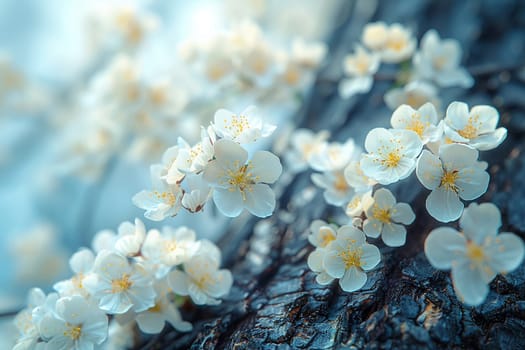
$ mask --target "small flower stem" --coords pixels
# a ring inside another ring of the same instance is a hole
[[[22,309],[14,309],[16,310],[11,310],[0,313],[0,318],[5,318],[12,317],[18,314]]]

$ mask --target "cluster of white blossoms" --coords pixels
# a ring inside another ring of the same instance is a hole
[[[230,30],[213,36],[205,40],[201,38],[189,39],[181,44],[179,48],[179,54],[205,81],[218,89],[232,89],[244,94],[248,93],[263,99],[267,103],[272,100],[278,100],[282,103],[311,83],[315,71],[325,56],[327,50],[325,44],[320,42],[307,42],[301,39],[296,39],[291,43],[291,47],[286,49],[270,41],[255,22],[245,20]]]
[[[180,332],[191,331],[192,325],[181,318],[176,299],[177,296],[189,296],[196,305],[215,305],[221,303],[220,299],[229,293],[233,280],[231,272],[221,268],[221,251],[209,240],[197,240],[195,232],[187,227],[155,229],[147,231],[143,223],[136,218],[135,223],[125,222],[120,225],[117,233],[107,230],[101,231],[94,237],[92,249],[83,248],[74,254],[69,261],[73,276],[54,285],[55,291],[47,295],[38,288],[32,289],[29,294],[27,307],[16,316],[15,322],[20,334],[14,350],[35,349],[66,349],[87,350],[106,342],[110,327],[118,327],[132,343],[134,337],[132,325],[136,324],[143,333],[153,334],[161,332],[167,322]]]
[[[423,36],[418,50],[416,40],[410,30],[397,23],[388,25],[383,22],[368,23],[364,28],[361,39],[362,44],[356,44],[354,53],[348,55],[344,58],[343,67],[345,78],[340,81],[339,88],[340,95],[344,98],[348,98],[356,94],[369,92],[374,82],[374,75],[378,72],[381,62],[389,64],[401,64],[401,68],[395,79],[403,84],[403,87],[394,88],[385,95],[385,101],[390,108],[394,109],[404,103],[414,108],[418,108],[428,101],[438,105],[437,89],[455,86],[467,88],[473,84],[473,79],[467,71],[460,66],[461,62],[462,51],[458,41],[451,39],[440,39],[439,34],[434,30],[427,31]]]
[[[166,150],[162,159],[162,163],[151,166],[152,190],[145,190],[138,193],[133,197],[133,204],[145,210],[145,217],[157,221],[174,216],[183,208],[193,213],[201,211],[211,197],[220,212],[229,217],[237,217],[244,209],[259,217],[266,217],[271,215],[275,207],[275,194],[269,186],[281,176],[282,168],[279,158],[269,151],[256,151],[250,159],[248,152],[242,145],[253,143],[262,138],[270,136],[276,127],[266,123],[258,117],[255,107],[251,106],[238,114],[221,108],[215,113],[214,120],[207,128],[202,127],[201,140],[192,146],[181,137],[178,144]]]
[[[401,247],[407,242],[407,226],[415,221],[415,213],[407,203],[398,203],[392,192],[385,188],[374,188],[378,185],[387,186],[406,179],[414,173],[422,186],[431,191],[426,200],[426,209],[431,216],[441,222],[450,222],[461,218],[462,234],[448,228],[437,229],[428,237],[425,249],[432,264],[438,268],[452,268],[455,289],[462,300],[469,304],[479,304],[484,300],[488,290],[487,284],[499,272],[509,271],[517,267],[523,258],[523,242],[516,236],[507,239],[505,235],[496,241],[493,237],[501,223],[498,210],[491,204],[472,204],[465,211],[463,202],[480,198],[487,190],[490,177],[486,170],[487,163],[478,160],[479,151],[495,149],[506,138],[506,128],[498,127],[499,113],[492,106],[475,106],[470,109],[463,102],[453,102],[448,106],[445,117],[441,117],[433,104],[426,103],[416,109],[408,105],[401,105],[391,114],[390,129],[374,128],[366,135],[364,152],[358,149],[351,138],[343,144],[327,142],[328,133],[323,131],[316,134],[307,130],[298,130],[292,136],[288,162],[298,162],[304,165],[291,171],[303,170],[308,167],[321,173],[312,174],[313,183],[323,189],[326,202],[342,208],[350,220],[348,225],[339,226],[316,220],[311,224],[309,240],[316,248],[309,257],[308,264],[320,284],[327,284],[337,277],[343,290],[355,291],[366,283],[366,271],[376,266],[380,260],[379,250],[366,242],[366,238],[375,239],[380,237],[386,246]],[[475,233],[478,223],[487,223]],[[518,241],[513,249],[507,246],[507,241],[511,244]],[[502,261],[508,256],[509,261],[503,265]],[[472,276],[464,276],[472,270]]]
[[[257,24],[249,21],[243,22],[206,40],[199,38],[185,40],[179,43],[176,57],[168,64],[158,69],[151,62],[158,59],[144,49],[149,47],[151,39],[162,28],[157,17],[143,8],[124,4],[101,4],[95,7],[85,20],[92,29],[88,34],[94,46],[85,64],[86,73],[61,101],[66,102],[47,112],[60,133],[56,140],[56,166],[52,169],[55,175],[75,175],[92,180],[101,179],[111,164],[121,159],[151,162],[159,157],[165,149],[177,142],[178,135],[194,143],[201,138],[200,126],[210,122],[210,117],[218,106],[235,101],[244,101],[248,104],[256,104],[263,110],[277,111],[281,118],[287,118],[298,106],[298,96],[302,96],[313,81],[314,74],[324,58],[327,49],[322,42],[307,42],[299,38],[290,41],[289,47],[274,43]],[[236,139],[234,141],[244,143],[248,140]],[[262,130],[264,136],[270,130]],[[242,136],[250,138],[258,135]]]

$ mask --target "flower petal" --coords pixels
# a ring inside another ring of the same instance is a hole
[[[136,318],[137,323],[141,331],[148,334],[156,334],[161,332],[164,327],[165,323],[164,318],[158,313],[144,312],[137,315]]]
[[[411,107],[409,105],[403,104],[397,108],[393,113],[391,119],[391,124],[393,128],[400,129],[405,129],[409,127],[412,123],[413,119],[413,114],[417,112]]]
[[[326,252],[324,249],[322,249],[316,248],[308,257],[307,262],[308,266],[312,271],[316,272],[320,272],[324,271],[323,262],[324,256]]]
[[[246,163],[248,156],[247,151],[237,143],[230,140],[222,139],[217,141],[214,145],[215,155],[216,159],[222,164],[229,168],[231,168],[235,164],[241,166]]]
[[[379,188],[373,195],[374,203],[377,204],[380,208],[385,209],[389,209],[393,207],[396,203],[396,200],[392,193],[387,189],[383,188]]]
[[[240,191],[236,190],[232,191],[225,189],[218,188],[213,191],[213,200],[220,212],[229,217],[236,217],[242,212],[243,208],[243,199]]]
[[[249,212],[256,216],[261,217],[266,217],[270,216],[275,208],[275,194],[269,186],[265,184],[256,184],[251,186],[251,190],[244,192],[245,196],[244,205]]]
[[[189,294],[188,288],[189,286],[189,279],[186,273],[179,270],[174,270],[170,272],[167,280],[170,288],[177,294],[185,296]]]
[[[492,132],[496,129],[499,119],[499,114],[497,110],[493,107],[488,105],[479,105],[473,107],[470,112],[470,117],[479,134],[482,134]]]
[[[373,128],[367,135],[365,141],[365,148],[367,152],[371,153],[375,153],[382,147],[392,139],[392,135],[387,129],[383,128]]]
[[[522,262],[524,257],[525,251],[523,240],[513,233],[506,232],[498,235],[494,238],[491,238],[485,245],[485,251],[490,258],[488,262],[491,267],[499,273],[507,273],[517,268]]]
[[[339,92],[341,97],[346,99],[358,93],[365,93],[369,91],[371,87],[374,79],[370,76],[365,76],[361,77],[357,77],[349,79],[343,79],[339,85]]]
[[[469,113],[468,104],[461,102],[452,102],[448,107],[446,113],[445,122],[455,130],[462,130],[467,125],[469,117]]]
[[[469,146],[461,144],[454,143],[440,146],[439,154],[443,164],[444,168],[448,170],[458,170],[467,167],[469,167],[476,163],[478,158],[479,152],[475,149]]]
[[[498,231],[501,226],[501,215],[499,210],[493,203],[483,203],[479,205],[476,203],[471,203],[464,211],[460,221],[460,225],[465,234],[469,239],[474,241],[478,244],[482,244],[487,237],[492,237],[496,236]]]
[[[430,193],[426,200],[426,207],[429,214],[437,220],[443,222],[448,222],[457,220],[462,214],[464,206],[459,197],[454,191],[446,189],[442,187],[438,187]]]
[[[506,139],[507,133],[507,129],[502,127],[497,129],[493,132],[481,135],[475,138],[470,141],[470,145],[471,145],[479,150],[489,150],[493,149],[497,147]]]
[[[381,237],[383,241],[387,246],[394,247],[399,247],[404,245],[406,241],[406,230],[404,226],[397,224],[391,223],[389,224],[384,224],[382,232]]]
[[[488,186],[490,179],[489,174],[483,169],[479,167],[468,167],[470,168],[465,168],[459,171],[457,175],[457,179],[455,182],[459,189],[459,195],[462,199],[467,200],[471,200],[475,199],[479,197],[487,191]]]
[[[326,271],[331,277],[336,278],[340,278],[344,275],[345,271],[345,263],[341,258],[336,250],[329,250],[324,257],[323,261],[323,265]]]
[[[480,305],[485,299],[489,291],[488,284],[485,282],[480,270],[468,260],[464,260],[452,269],[452,279],[455,290],[459,300],[468,305],[475,306]]]
[[[377,266],[381,260],[381,255],[379,249],[374,245],[365,243],[362,247],[361,264],[361,268],[366,271],[371,269]]]
[[[396,203],[391,211],[391,218],[394,222],[399,223],[406,225],[410,225],[415,219],[415,215],[411,207],[406,203]]]
[[[361,244],[365,243],[365,236],[362,231],[352,226],[348,225],[343,225],[338,229],[337,234],[337,239],[340,240],[351,240],[355,242],[353,244],[361,245]]]
[[[463,256],[465,251],[467,241],[464,236],[457,231],[449,227],[441,227],[431,231],[425,241],[425,245],[424,249],[428,260],[435,268],[443,270],[450,269],[454,261]]]
[[[383,229],[383,223],[378,220],[372,218],[370,219],[366,219],[363,224],[363,230],[366,235],[366,236],[370,237],[375,238],[379,237]]]
[[[427,150],[423,150],[423,151],[417,162],[416,174],[418,179],[427,189],[432,190],[438,187],[441,181],[443,174],[443,170],[441,160],[436,156]]]
[[[278,157],[273,154],[273,153],[265,151],[257,151],[250,162],[250,164],[253,168],[250,171],[253,175],[257,177],[257,182],[269,183],[269,184],[273,183],[278,179],[282,172],[282,166]]]
[[[344,291],[348,292],[352,292],[358,290],[364,286],[367,280],[367,274],[361,270],[355,267],[351,267],[345,272],[343,276],[339,281],[340,286]]]

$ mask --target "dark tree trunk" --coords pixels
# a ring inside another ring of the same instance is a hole
[[[411,202],[418,219],[409,228],[406,246],[394,249],[380,245],[383,259],[379,267],[369,274],[369,280],[362,290],[352,293],[342,292],[336,282],[326,286],[317,285],[305,262],[312,249],[306,238],[308,226],[313,219],[328,219],[337,213],[334,207],[327,206],[319,193],[309,200],[308,194],[311,189],[310,173],[300,173],[283,187],[279,208],[271,220],[271,232],[265,234],[254,218],[242,223],[238,219],[221,242],[226,266],[232,269],[235,282],[231,293],[220,306],[195,307],[188,303],[183,306],[184,317],[194,323],[194,332],[180,333],[170,328],[140,344],[139,349],[243,349],[306,348],[311,349],[352,348],[457,349],[462,348],[525,349],[525,265],[505,276],[498,276],[490,285],[491,291],[484,305],[474,308],[463,306],[455,296],[448,273],[432,269],[423,252],[424,239],[431,230],[440,225],[426,213],[424,203],[427,193],[412,176],[394,189],[399,199]],[[478,201],[494,201],[503,212],[504,229],[525,237],[525,95],[524,72],[517,69],[502,70],[498,68],[525,62],[525,3],[521,1],[382,1],[374,13],[367,13],[362,6],[370,1],[364,0],[344,7],[340,22],[330,42],[332,54],[303,110],[298,114],[298,126],[331,130],[334,138],[340,141],[353,136],[360,145],[368,130],[376,126],[388,126],[390,113],[381,99],[391,82],[377,82],[370,93],[348,101],[340,101],[335,84],[325,82],[336,78],[343,54],[351,50],[363,24],[373,20],[397,21],[413,27],[420,37],[427,29],[434,28],[444,37],[458,38],[467,54],[467,67],[480,67],[475,72],[476,85],[468,91],[454,91],[458,99],[469,103],[494,105],[501,112],[501,123],[509,129],[508,139],[497,150],[482,153],[482,159],[488,160],[491,177],[489,192]]]

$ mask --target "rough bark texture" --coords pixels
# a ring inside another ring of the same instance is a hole
[[[354,293],[342,292],[336,282],[328,286],[317,285],[305,262],[312,248],[307,241],[307,228],[312,219],[328,219],[338,211],[326,205],[320,193],[312,194],[310,173],[302,173],[283,186],[279,209],[270,221],[257,225],[254,219],[247,220],[240,229],[236,225],[221,242],[227,266],[232,269],[235,283],[231,293],[221,305],[213,307],[195,307],[188,303],[183,307],[184,318],[193,321],[194,332],[180,333],[170,328],[139,345],[139,349],[198,349],[229,348],[244,349],[305,348],[314,349],[349,348],[457,349],[462,348],[525,349],[525,265],[505,276],[499,276],[490,284],[491,291],[483,306],[472,308],[463,306],[455,296],[448,273],[432,269],[423,252],[423,243],[428,233],[440,224],[428,216],[423,205],[427,194],[413,177],[394,189],[401,200],[410,201],[416,212],[417,220],[409,229],[407,244],[397,250],[380,245],[383,257],[381,265],[371,273],[364,289]],[[320,75],[320,80],[335,77],[342,53],[349,51],[359,36],[362,24],[373,20],[398,21],[413,26],[420,35],[430,28],[436,28],[442,36],[458,38],[468,53],[467,66],[492,67],[524,62],[525,4],[520,1],[449,1],[381,2],[373,14],[360,9],[363,1],[342,10],[342,24],[337,28],[331,41],[332,58]],[[481,70],[475,71],[477,83],[471,90],[459,92],[457,99],[474,104],[494,104],[501,113],[501,123],[509,129],[508,139],[499,149],[481,154],[490,163],[491,181],[489,192],[478,201],[494,201],[503,211],[504,230],[513,231],[525,239],[525,85],[517,69],[495,73]],[[375,126],[388,126],[389,114],[381,99],[391,82],[378,82],[371,93],[349,101],[342,101],[337,97],[336,86],[319,82],[298,117],[298,126],[332,130],[335,138],[341,140],[351,136],[360,144],[368,130]],[[266,234],[262,226],[270,223],[272,233]],[[479,34],[477,41],[472,38],[473,32]]]

